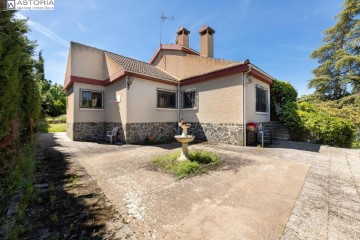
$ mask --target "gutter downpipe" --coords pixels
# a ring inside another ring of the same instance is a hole
[[[244,72],[243,75],[243,146],[246,146],[246,121],[245,123],[246,117],[246,106],[245,85],[245,73],[246,75],[249,74],[251,71],[251,65],[252,64],[248,63],[248,67],[249,67],[248,71]]]
[[[177,113],[178,117],[177,115],[178,119],[177,122],[180,122],[180,105],[181,107],[180,98],[180,82],[179,80],[177,87],[177,94],[178,92],[177,96],[178,100],[177,98],[178,105],[177,103]],[[179,133],[180,127],[178,123],[177,125],[178,135]]]

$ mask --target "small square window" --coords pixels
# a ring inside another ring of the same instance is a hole
[[[195,90],[187,90],[182,93],[182,108],[186,109],[187,108],[195,108],[196,106],[196,94]]]
[[[262,86],[256,85],[256,112],[262,112],[267,113],[268,111],[268,90]]]
[[[158,89],[157,92],[157,107],[160,108],[176,108],[177,106],[176,96],[176,92],[173,91],[163,90]]]
[[[103,92],[86,90],[81,90],[80,108],[99,109],[103,109]]]

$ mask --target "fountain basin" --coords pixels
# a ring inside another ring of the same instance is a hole
[[[195,136],[189,135],[187,133],[188,128],[190,128],[191,124],[188,124],[184,123],[183,118],[182,120],[179,124],[179,126],[183,129],[182,134],[183,135],[176,135],[174,136],[176,140],[182,144],[182,151],[180,156],[178,159],[178,161],[182,161],[190,159],[189,158],[188,147],[188,143],[194,140]]]
[[[190,142],[194,140],[195,136],[190,135],[186,136],[180,135],[176,135],[174,136],[177,141],[181,143],[186,143]]]

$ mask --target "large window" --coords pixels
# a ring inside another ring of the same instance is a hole
[[[97,91],[85,90],[81,90],[80,108],[99,109],[103,109],[103,92]]]
[[[157,92],[157,107],[160,108],[175,108],[177,107],[176,100],[176,92],[167,90],[158,89]]]
[[[182,108],[186,109],[187,108],[195,108],[196,106],[196,91],[194,90],[187,90],[183,92],[182,93]]]
[[[267,113],[268,111],[268,90],[262,86],[256,85],[256,112],[262,112]]]

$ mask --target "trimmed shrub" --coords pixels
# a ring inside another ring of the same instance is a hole
[[[307,102],[302,102],[298,103],[291,103],[285,104],[282,112],[285,124],[291,129],[292,137],[295,140],[324,144],[340,147],[351,147],[355,137],[355,125],[350,120],[342,118],[330,116],[329,114],[320,111],[313,105]]]

